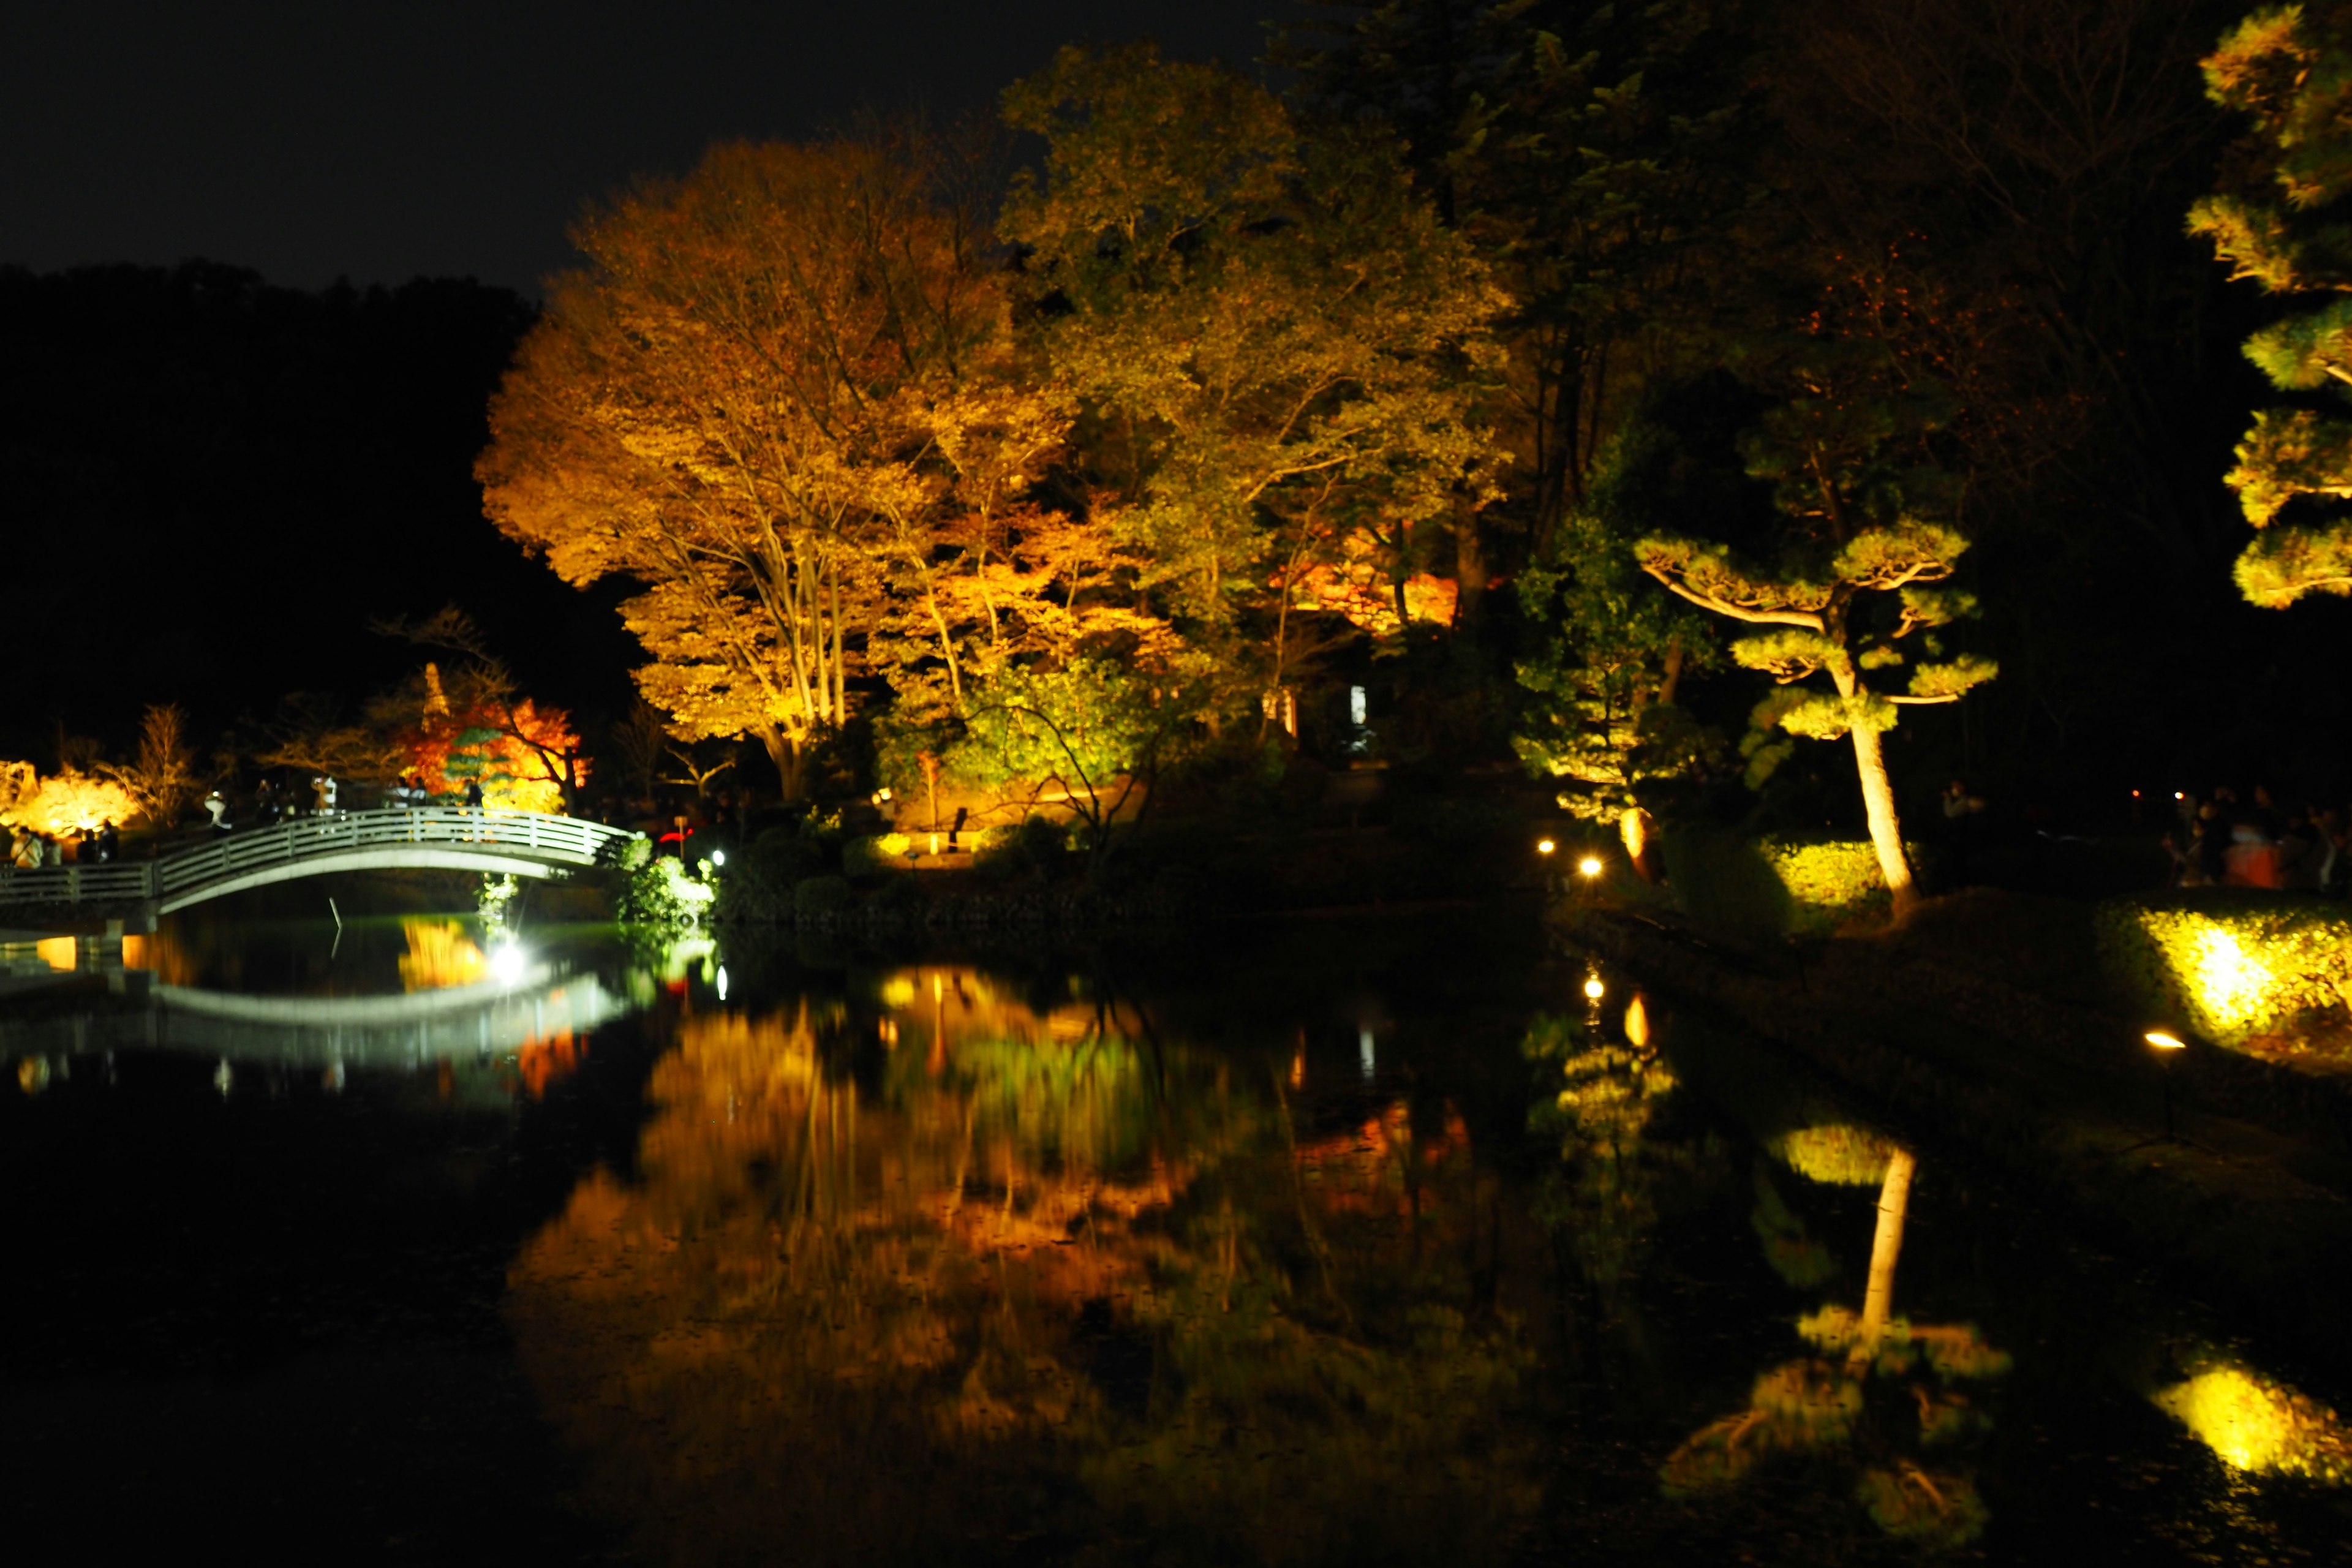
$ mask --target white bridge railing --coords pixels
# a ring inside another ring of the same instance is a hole
[[[0,905],[71,903],[167,898],[264,868],[364,850],[397,852],[404,847],[440,847],[562,865],[592,866],[606,846],[635,837],[630,830],[570,817],[531,813],[429,808],[373,810],[300,818],[277,826],[218,835],[211,843],[154,861],[0,871]]]

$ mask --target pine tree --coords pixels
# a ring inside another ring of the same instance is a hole
[[[2259,410],[2226,479],[2258,535],[2235,563],[2234,578],[2250,602],[2280,608],[2310,593],[2352,594],[2352,519],[2327,503],[2352,498],[2352,422],[2339,412],[2352,387],[2352,230],[2345,226],[2343,200],[2352,184],[2352,11],[2290,5],[2260,10],[2235,27],[2202,64],[2212,100],[2253,119],[2236,186],[2198,202],[2189,217],[2189,232],[2210,238],[2236,278],[2254,279],[2267,294],[2314,301],[2252,335],[2243,350],[2279,391],[2330,395],[2322,405]]]
[[[1945,657],[1937,630],[1976,611],[1973,595],[1947,586],[1969,542],[1957,527],[1958,485],[1924,458],[1926,439],[1945,416],[1939,388],[1889,381],[1883,351],[1867,340],[1801,339],[1757,378],[1789,391],[1742,443],[1749,474],[1774,484],[1774,504],[1789,526],[1785,556],[1771,568],[1743,563],[1725,545],[1662,534],[1643,539],[1635,549],[1639,565],[1675,594],[1707,610],[1763,628],[1729,647],[1736,663],[1772,675],[1783,689],[1758,706],[1754,727],[1816,740],[1851,740],[1873,845],[1899,920],[1916,900],[1880,736],[1895,723],[1902,705],[1950,703],[1998,672],[1992,661],[1970,656]],[[1914,664],[1905,693],[1874,690],[1869,673],[1912,662],[1902,643],[1916,633],[1927,658]],[[1830,690],[1797,685],[1819,674],[1829,677]]]

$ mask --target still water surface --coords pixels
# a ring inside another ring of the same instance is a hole
[[[1168,1563],[1436,1562],[2352,1562],[2346,1435],[2322,1386],[1935,1153],[1907,1148],[1733,1029],[1478,924],[1318,923],[1190,944],[961,958],[697,946],[637,952],[598,933],[540,936],[504,962],[476,925],[450,920],[183,925],[0,1012],[14,1090],[0,1110],[0,1168],[12,1214],[0,1432],[18,1540],[279,1544],[340,1560]]]

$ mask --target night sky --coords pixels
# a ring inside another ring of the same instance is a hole
[[[1021,0],[1015,4],[909,3],[629,5],[604,0],[494,0],[494,4],[406,1],[314,6],[188,4],[12,6],[0,38],[0,258],[44,271],[89,262],[166,264],[198,256],[257,269],[272,282],[314,289],[343,277],[362,285],[443,274],[527,289],[570,260],[564,232],[583,204],[643,174],[681,173],[716,138],[810,136],[866,109],[956,117],[989,110],[1002,87],[1043,65],[1060,44],[1156,37],[1170,53],[1246,64],[1263,53],[1265,18],[1297,14],[1284,0]]]

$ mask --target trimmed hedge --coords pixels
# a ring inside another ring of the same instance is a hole
[[[2178,1021],[2201,1037],[2230,1047],[2288,1026],[2305,1014],[2352,1005],[2352,916],[2340,902],[2249,889],[2204,889],[2105,901],[2094,918],[2102,967],[2123,998],[2152,1018]]]

